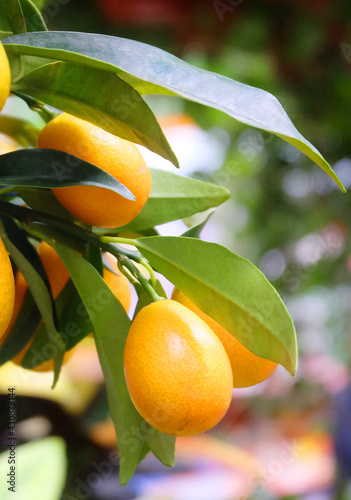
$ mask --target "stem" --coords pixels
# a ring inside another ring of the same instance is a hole
[[[138,244],[137,240],[126,238],[117,237],[107,236],[101,236],[100,239],[102,242],[109,243],[126,244],[137,247],[141,245],[139,244]]]
[[[131,260],[124,256],[119,255],[117,257],[121,264],[128,269],[131,273],[139,282],[144,288],[150,296],[153,302],[156,302],[164,299],[157,294],[153,287],[149,282],[134,264]]]
[[[46,122],[49,121],[57,116],[59,114],[52,111],[43,103],[32,97],[22,93],[22,92],[14,90],[11,90],[11,93],[19,97],[26,102],[27,105],[34,111],[41,113],[45,113],[49,119],[48,121],[44,116],[43,118]]]
[[[150,275],[150,280],[153,287],[154,289],[156,286],[156,284],[157,280],[153,270],[150,264],[144,259],[142,259],[139,263],[145,267],[149,273]]]
[[[148,281],[132,262],[132,260],[142,263],[145,267],[145,260],[138,251],[130,250],[110,242],[106,242],[106,238],[101,238],[97,235],[62,219],[57,217],[24,207],[18,206],[11,203],[0,200],[0,212],[18,220],[26,229],[35,234],[37,230],[35,223],[39,222],[51,226],[55,227],[65,232],[78,237],[101,248],[115,256],[118,260],[139,282],[149,294],[153,301],[163,300],[155,291],[152,284]],[[114,238],[118,240],[124,240],[122,243],[134,244],[134,240]]]

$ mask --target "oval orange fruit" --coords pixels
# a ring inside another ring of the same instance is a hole
[[[258,356],[251,352],[223,327],[215,320],[201,310],[179,290],[175,289],[172,295],[172,299],[182,304],[191,310],[206,322],[218,337],[224,346],[231,364],[233,376],[233,387],[240,388],[251,386],[259,383],[266,379],[275,371],[277,364],[271,361]]]
[[[163,300],[148,305],[139,312],[133,322],[127,337],[124,355],[125,376],[129,392],[135,407],[147,422],[157,429],[165,433],[177,436],[195,435],[213,427],[223,418],[231,402],[232,390],[232,376],[231,367],[223,345],[209,327],[195,314],[181,304],[172,300]]]
[[[51,120],[41,131],[38,142],[38,147],[61,150],[96,165],[116,178],[134,194],[135,201],[129,200],[112,191],[99,187],[85,185],[59,188],[53,189],[53,192],[60,202],[76,217],[88,224],[103,227],[119,227],[128,223],[136,217],[145,204],[149,196],[151,188],[151,174],[143,158],[135,144],[115,136],[86,121],[80,119],[68,114],[64,113]]]

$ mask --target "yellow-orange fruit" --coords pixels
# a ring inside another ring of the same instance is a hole
[[[96,165],[116,178],[134,194],[135,201],[128,200],[118,194],[103,188],[92,186],[76,186],[53,189],[53,192],[60,202],[76,217],[89,224],[102,227],[119,227],[128,223],[136,217],[145,204],[149,196],[151,188],[151,174],[137,147],[132,143],[117,137],[88,122],[65,113],[56,117],[43,128],[38,141],[38,147],[60,150],[71,154]]]
[[[4,48],[0,41],[0,72],[1,76],[0,81],[0,111],[1,111],[10,93],[11,77],[9,62]]]
[[[15,293],[15,287],[13,271],[7,251],[1,238],[0,239],[0,312],[0,339],[5,334],[12,317],[14,307]]]
[[[126,380],[129,392],[135,407],[148,423],[164,433],[179,436],[195,435],[213,427],[223,418],[230,404],[232,393],[232,374],[229,361],[223,346],[211,329],[195,314],[181,304],[172,300],[163,300],[146,306],[136,316],[129,331],[124,352],[124,364]]]
[[[239,342],[223,327],[215,320],[202,311],[189,299],[181,292],[175,289],[172,295],[172,299],[184,305],[195,313],[206,322],[218,337],[224,346],[231,364],[233,376],[233,387],[240,388],[251,386],[260,383],[271,375],[277,367],[276,363],[258,356],[251,352]]]

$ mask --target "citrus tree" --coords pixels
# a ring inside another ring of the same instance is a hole
[[[231,196],[225,188],[175,174],[179,164],[158,122],[143,96],[150,94],[176,96],[213,107],[250,126],[268,131],[298,148],[329,175],[344,192],[343,185],[320,153],[298,132],[277,99],[265,91],[192,66],[157,48],[132,40],[96,34],[48,31],[40,12],[41,0],[0,0],[0,24],[0,109],[11,92],[42,117],[46,124],[41,131],[24,120],[0,114],[0,132],[13,138],[18,147],[0,144],[0,218],[1,226],[0,257],[0,302],[2,313],[0,321],[0,364],[12,360],[28,370],[53,370],[53,389],[59,378],[61,367],[73,349],[85,336],[93,334],[105,379],[111,416],[116,430],[120,460],[120,483],[127,483],[139,462],[151,451],[164,465],[173,466],[175,436],[201,433],[217,424],[229,408],[233,388],[255,385],[269,376],[279,363],[294,376],[297,365],[297,343],[293,323],[276,290],[251,262],[219,245],[199,239],[206,220],[178,237],[160,236],[154,227],[216,208]],[[141,145],[173,163],[174,173],[149,169],[135,144]],[[176,287],[171,298],[167,298],[156,273],[164,276]],[[130,286],[136,289],[138,300],[132,321],[127,313],[130,306]]]

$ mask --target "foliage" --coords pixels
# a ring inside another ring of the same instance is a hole
[[[51,188],[83,184],[110,189],[129,199],[134,197],[125,187],[98,167],[58,151],[29,148],[0,156],[0,210],[3,227],[1,233],[14,264],[25,276],[33,300],[27,302],[22,314],[30,315],[38,309],[44,322],[23,362],[24,367],[33,367],[34,351],[52,351],[45,359],[54,359],[54,386],[58,379],[64,354],[93,329],[107,388],[110,410],[118,438],[120,457],[120,480],[123,485],[129,480],[138,464],[150,449],[165,465],[174,465],[174,438],[152,429],[137,412],[129,396],[123,373],[123,349],[130,325],[130,319],[101,276],[101,253],[107,251],[116,257],[123,272],[135,283],[139,293],[139,308],[164,294],[152,271],[157,271],[167,278],[201,308],[210,305],[206,311],[252,352],[283,365],[292,375],[297,369],[297,348],[294,326],[281,298],[263,274],[251,262],[221,246],[198,239],[198,228],[193,228],[183,237],[158,237],[155,226],[217,207],[227,200],[228,192],[223,187],[153,170],[153,186],[149,200],[137,218],[123,228],[108,229],[91,227],[72,219],[52,195]],[[309,157],[343,189],[342,183],[316,148],[299,133],[277,99],[267,92],[196,67],[152,46],[131,40],[92,34],[48,31],[35,3],[28,0],[10,0],[11,8],[3,9],[2,30],[9,36],[2,39],[11,65],[12,81],[11,92],[21,98],[48,122],[59,109],[88,121],[107,131],[141,145],[169,160],[177,167],[178,162],[153,113],[142,96],[149,94],[176,96],[219,110],[243,123],[277,135]],[[34,254],[33,242],[44,240],[56,249],[72,278],[55,302],[52,297],[47,278]],[[1,116],[0,131],[22,140],[21,144],[35,146],[37,131],[23,121]],[[19,333],[18,322],[0,349],[0,358],[3,362],[14,357]],[[135,240],[119,235],[127,231],[139,231],[142,237]],[[142,264],[152,273],[148,280],[135,264]],[[135,248],[126,250],[125,243]],[[67,328],[73,321],[75,329]]]

